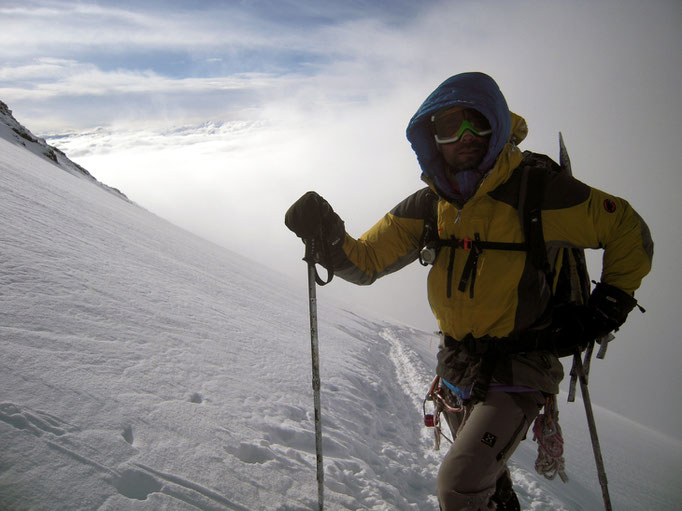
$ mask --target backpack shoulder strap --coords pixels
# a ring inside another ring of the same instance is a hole
[[[555,281],[555,269],[550,266],[547,256],[543,231],[541,213],[546,189],[553,173],[568,172],[546,155],[526,151],[520,169],[522,173],[519,195],[519,213],[528,249],[528,255],[535,267],[544,271],[550,283]],[[585,303],[590,292],[590,282],[585,259],[584,250],[577,248],[562,247],[561,266],[556,284],[557,288],[552,290],[556,303]]]
[[[520,168],[521,176],[521,181],[519,193],[519,204],[518,209],[521,223],[527,245],[528,255],[533,265],[547,274],[551,276],[551,270],[547,256],[543,231],[541,211],[548,178],[547,172],[553,162],[548,157],[526,151]]]
[[[423,210],[427,213],[424,219],[424,225],[420,241],[419,254],[418,258],[421,265],[426,266],[433,263],[440,244],[438,233],[438,206],[440,199],[435,193],[431,193],[426,196],[429,205]],[[431,246],[431,250],[422,250]]]

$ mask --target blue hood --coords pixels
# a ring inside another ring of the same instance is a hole
[[[484,174],[494,166],[495,162],[511,135],[511,117],[506,101],[497,84],[490,76],[479,72],[470,72],[456,75],[449,78],[436,88],[423,103],[409,122],[406,134],[416,154],[423,173],[428,180],[434,184],[439,192],[447,198],[454,199],[462,198],[445,177],[445,162],[437,148],[433,135],[430,116],[446,108],[454,106],[464,106],[476,109],[488,119],[492,129],[488,150],[480,166],[468,173],[474,182],[472,188]],[[468,186],[463,181],[460,185]]]

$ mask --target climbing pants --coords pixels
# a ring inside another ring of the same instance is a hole
[[[507,469],[506,463],[523,438],[544,404],[544,398],[541,392],[508,393],[504,392],[489,392],[485,401],[477,403],[461,413],[446,412],[446,418],[453,433],[454,442],[444,459],[440,468],[437,481],[437,493],[442,511],[474,511],[496,509],[490,500],[495,491],[497,481]]]

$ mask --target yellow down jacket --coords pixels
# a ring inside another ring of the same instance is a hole
[[[437,228],[440,239],[480,239],[484,241],[519,243],[525,241],[517,205],[522,191],[518,169],[524,155],[514,143],[507,143],[471,198],[462,205],[435,195],[433,183],[405,199],[358,239],[346,234],[342,247],[334,256],[334,273],[347,280],[359,284],[367,284],[416,260],[421,246],[425,221],[434,214],[433,205],[437,203]],[[467,250],[443,247],[428,274],[428,296],[431,308],[442,332],[455,339],[490,337],[503,338],[534,328],[549,305],[553,283],[546,282],[546,274],[531,265],[525,251],[484,250],[478,259],[474,272],[462,291],[459,286],[468,256]],[[627,201],[591,187],[567,175],[550,173],[541,212],[544,237],[550,264],[556,267],[560,264],[558,247],[604,249],[601,281],[633,294],[650,269],[653,247],[648,227]],[[564,370],[556,357],[545,351],[504,357],[495,370],[493,381],[535,388],[548,393],[556,393]],[[455,384],[466,385],[471,383],[471,372],[461,370],[467,363],[466,356],[450,352],[442,345],[437,373]],[[512,140],[520,142],[527,132],[524,119],[512,114]]]

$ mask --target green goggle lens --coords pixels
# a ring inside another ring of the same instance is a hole
[[[485,136],[491,134],[492,130],[487,123],[487,121],[475,119],[473,120],[463,119],[459,116],[450,115],[446,115],[439,118],[433,115],[432,119],[434,130],[434,136],[437,143],[442,144],[447,144],[459,141],[466,131],[469,131],[475,135],[480,136]]]

